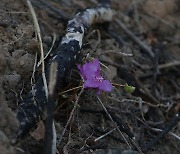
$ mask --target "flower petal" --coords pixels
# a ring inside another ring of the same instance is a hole
[[[112,91],[112,85],[109,80],[104,80],[101,82],[99,82],[99,88],[100,90],[109,92]]]
[[[87,63],[84,65],[83,66],[83,71],[87,79],[91,79],[95,77],[97,75],[99,75],[100,68],[99,61],[96,59],[94,59],[93,62]]]
[[[98,59],[94,59],[90,66],[90,69],[95,72],[99,72],[100,70],[99,60]]]
[[[99,85],[97,81],[92,79],[87,79],[89,80],[86,80],[84,84],[84,88],[98,88]]]
[[[83,77],[85,82],[84,84],[84,88],[96,88],[98,90],[98,94],[100,94],[101,91],[105,91],[110,92],[112,89],[112,85],[109,80],[104,80],[100,73],[100,66],[99,61],[98,59],[94,59],[92,62],[84,64],[83,66],[79,65],[77,66],[81,73]]]

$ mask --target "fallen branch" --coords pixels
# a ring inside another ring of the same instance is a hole
[[[57,62],[58,66],[57,67],[57,75],[56,82],[55,84],[59,86],[55,89],[58,90],[62,87],[62,83],[68,73],[72,67],[74,67],[77,60],[81,52],[82,44],[83,37],[85,33],[92,24],[98,23],[109,22],[112,20],[113,14],[111,9],[110,8],[110,1],[108,0],[100,0],[99,6],[96,8],[90,8],[85,10],[85,11],[77,13],[73,19],[69,21],[67,27],[66,31],[66,35],[63,37],[61,42],[57,50],[57,52],[52,58],[49,62],[46,72],[45,71],[46,76],[46,80],[49,81],[49,73],[50,67],[49,67],[52,62]],[[26,135],[31,129],[35,127],[37,123],[42,116],[45,110],[46,106],[46,98],[42,77],[40,77],[37,81],[34,87],[34,91],[35,95],[33,100],[33,96],[32,92],[29,92],[25,99],[21,101],[16,111],[17,117],[19,121],[20,125],[19,129],[17,130],[16,139],[18,139]]]

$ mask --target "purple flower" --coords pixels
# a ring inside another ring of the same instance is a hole
[[[104,79],[100,74],[100,66],[99,61],[98,59],[94,59],[93,62],[87,63],[82,66],[80,65],[78,65],[78,69],[79,69],[83,77],[85,82],[84,84],[84,88],[93,88],[98,89],[98,93],[99,95],[100,91],[105,91],[110,92],[112,89],[112,85],[109,80],[104,80]]]

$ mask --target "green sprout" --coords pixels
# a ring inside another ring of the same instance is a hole
[[[135,91],[135,87],[131,86],[126,83],[124,87],[124,90],[129,93],[133,93]]]

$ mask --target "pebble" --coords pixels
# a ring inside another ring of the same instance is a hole
[[[21,78],[22,77],[18,74],[11,74],[9,75],[4,75],[4,81],[7,85],[8,84],[9,87],[15,87],[20,80]]]
[[[32,73],[34,64],[35,56],[33,54],[27,53],[26,54],[20,57],[16,62],[16,68],[15,68],[17,73],[24,77],[24,78],[29,77]]]
[[[43,38],[43,42],[47,44],[48,46],[51,45],[52,41],[52,37],[48,36],[44,36]]]

